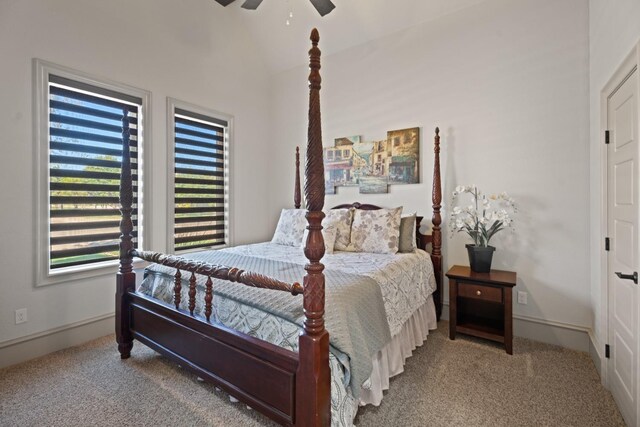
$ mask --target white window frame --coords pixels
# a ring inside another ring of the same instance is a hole
[[[167,152],[168,156],[167,203],[167,252],[172,253],[178,253],[182,254],[209,249],[219,249],[234,246],[234,228],[233,213],[234,209],[233,186],[234,179],[232,163],[234,146],[233,141],[234,116],[169,97],[167,97]],[[200,248],[180,250],[176,252],[174,243],[175,237],[174,231],[175,227],[175,114],[176,108],[217,119],[226,121],[228,125],[224,137],[224,159],[225,173],[224,177],[225,189],[224,197],[227,208],[225,212],[225,238],[226,244]]]
[[[149,247],[149,198],[152,193],[150,174],[151,145],[145,142],[151,140],[151,122],[150,117],[151,93],[147,91],[75,70],[46,61],[34,58],[33,62],[34,78],[34,141],[36,189],[36,208],[33,213],[36,233],[35,251],[36,275],[35,286],[38,287],[116,273],[119,260],[112,260],[64,268],[52,272],[49,267],[49,223],[50,219],[49,202],[49,78],[51,74],[83,83],[137,97],[142,100],[141,111],[138,118],[138,125],[141,130],[139,159],[140,171],[139,185],[142,191],[142,214],[139,223],[142,228],[142,245]],[[143,262],[136,262],[134,268],[142,267]]]

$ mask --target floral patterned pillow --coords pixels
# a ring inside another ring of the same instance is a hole
[[[394,254],[398,251],[402,206],[394,209],[364,210],[355,210],[351,233],[351,241],[347,250],[354,252],[387,253]]]
[[[322,230],[323,237],[325,249],[325,254],[330,254],[334,252],[334,247],[337,235],[338,225],[338,220],[333,218],[325,217],[322,222],[323,229]],[[305,228],[302,240],[301,246],[304,250],[308,234],[305,223]]]
[[[282,209],[281,213],[274,235],[272,239],[272,243],[290,246],[300,246],[302,241],[305,228],[307,224],[306,216],[306,210],[300,209]]]
[[[333,209],[325,211],[326,216],[323,222],[323,226],[325,226],[325,222],[335,224],[336,232],[335,244],[330,253],[332,253],[334,249],[340,251],[346,251],[350,242],[351,236],[351,230],[355,208],[350,208],[348,209]]]

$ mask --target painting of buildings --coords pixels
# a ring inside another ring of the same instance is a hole
[[[418,164],[419,166],[419,127],[408,129],[389,131],[387,135],[387,159],[388,163],[387,172],[390,183],[403,184],[419,183]]]
[[[325,193],[334,195],[336,186],[355,186],[359,185],[359,177],[369,174],[368,165],[368,157],[371,151],[364,147],[367,143],[362,144],[360,140],[360,136],[353,136],[334,139],[334,147],[324,147],[325,185]]]
[[[389,131],[386,140],[372,141],[361,141],[360,136],[344,137],[334,139],[334,147],[324,147],[325,187],[326,194],[335,194],[335,188],[339,186],[359,186],[360,193],[387,193],[389,184],[410,184],[419,182],[419,127],[408,129]]]

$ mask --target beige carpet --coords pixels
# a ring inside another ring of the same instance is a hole
[[[380,407],[361,408],[355,424],[359,426],[610,426],[624,425],[610,394],[600,384],[598,376],[587,354],[516,338],[513,356],[509,356],[499,347],[485,341],[462,337],[450,342],[446,335],[448,324],[440,321],[439,328],[407,362],[405,373],[392,380],[390,389]],[[203,383],[139,343],[135,343],[132,358],[126,361],[119,360],[113,335],[0,371],[0,426],[107,426],[120,425],[143,426],[251,426],[274,425],[264,417],[238,403],[232,404],[225,393],[215,391],[213,386]]]

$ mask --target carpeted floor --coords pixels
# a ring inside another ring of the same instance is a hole
[[[440,322],[438,331],[432,333],[424,346],[416,350],[407,363],[405,373],[392,380],[390,389],[380,407],[361,407],[355,424],[360,426],[624,426],[623,421],[610,394],[601,385],[594,367],[587,354],[522,339],[515,339],[513,356],[509,356],[499,347],[488,342],[462,337],[450,342],[447,337],[448,323]],[[131,360],[120,361],[114,338],[110,336],[0,371],[0,426],[105,426],[120,425],[143,426],[254,426],[273,425],[270,421],[239,403],[231,403],[225,393],[216,391],[212,385],[200,383],[197,379],[139,343],[135,344]]]

